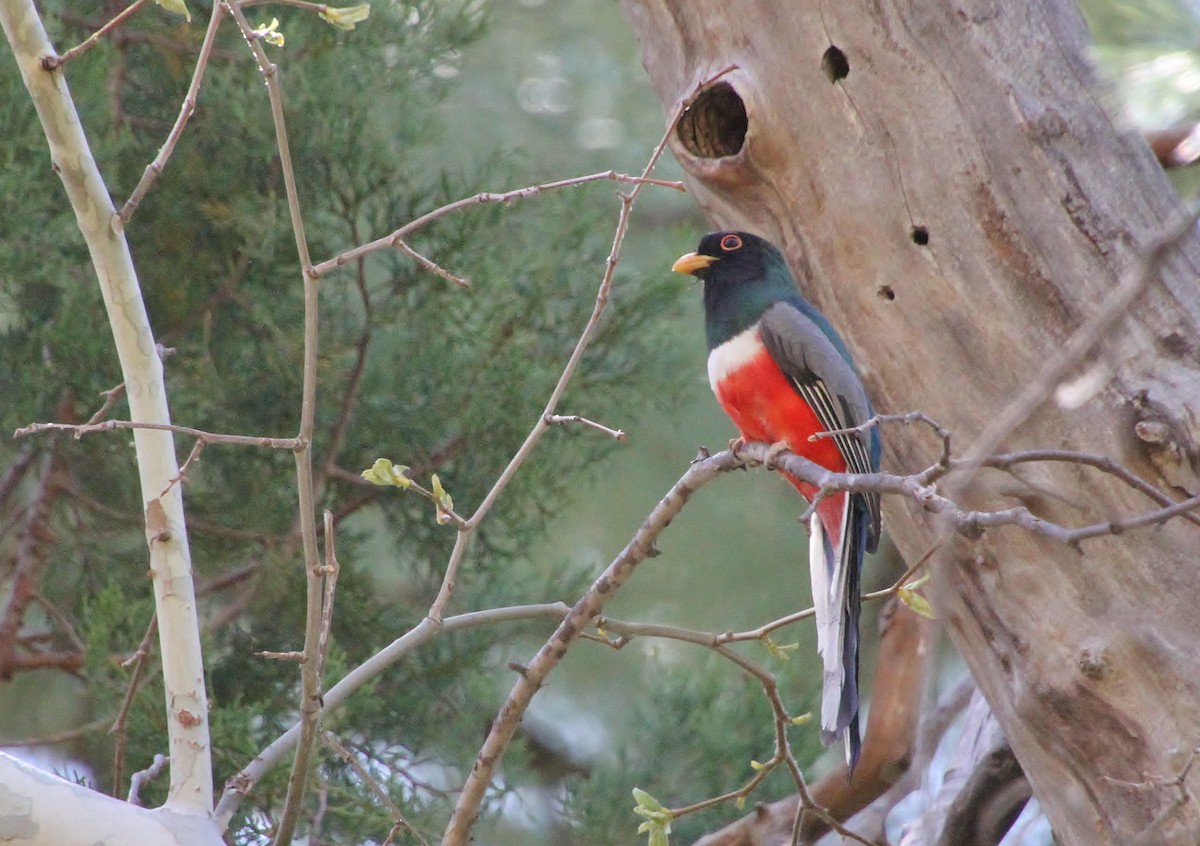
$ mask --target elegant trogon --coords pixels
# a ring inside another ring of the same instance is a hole
[[[703,279],[709,382],[719,402],[737,426],[743,440],[786,444],[787,449],[835,472],[877,473],[881,450],[878,429],[811,440],[815,433],[852,428],[866,422],[874,412],[845,344],[823,315],[803,298],[780,252],[766,240],[745,232],[720,232],[705,235],[695,252],[680,257],[671,269]],[[875,551],[879,536],[880,516],[878,494],[837,492],[821,499],[809,524],[809,556],[819,653],[823,661],[822,738],[827,745],[845,737],[847,761],[852,772],[860,751],[858,676],[860,573],[864,553]],[[811,502],[818,489],[785,472],[787,480]]]

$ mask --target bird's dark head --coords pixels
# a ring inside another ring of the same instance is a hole
[[[672,267],[673,271],[692,275],[704,281],[704,297],[708,343],[713,348],[754,324],[769,306],[783,300],[797,300],[799,291],[782,255],[769,241],[747,232],[716,232],[703,236],[695,252],[680,257]]]

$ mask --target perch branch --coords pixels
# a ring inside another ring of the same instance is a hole
[[[693,464],[654,508],[622,551],[577,602],[558,627],[520,674],[491,726],[457,801],[452,817],[443,837],[442,846],[465,846],[492,777],[530,702],[549,674],[558,664],[571,646],[601,612],[606,603],[633,573],[639,563],[652,555],[655,540],[680,511],[695,491],[721,473],[741,464],[732,452],[726,451]]]

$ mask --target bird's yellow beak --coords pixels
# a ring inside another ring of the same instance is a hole
[[[718,260],[716,257],[701,254],[693,252],[684,255],[677,259],[672,266],[672,271],[685,274],[694,274],[699,270],[706,268]]]

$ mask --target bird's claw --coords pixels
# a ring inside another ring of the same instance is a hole
[[[746,441],[741,437],[731,438],[728,444],[728,449],[732,452],[735,457],[740,457],[740,451],[745,445]]]
[[[779,455],[790,450],[790,445],[785,441],[780,441],[773,444],[768,450],[764,458],[763,465],[768,469],[777,469],[775,462]]]

